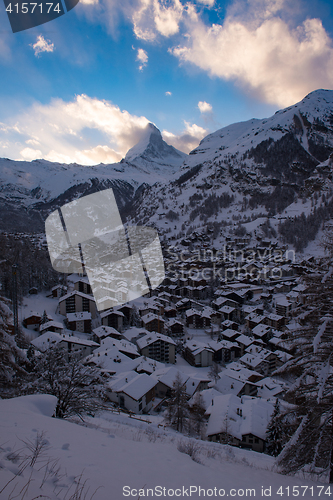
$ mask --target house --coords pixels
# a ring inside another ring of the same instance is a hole
[[[55,321],[51,320],[53,321],[49,321],[40,325],[39,330],[41,334],[45,332],[45,331],[49,331],[57,333],[62,333],[64,329],[64,325],[60,322]]]
[[[91,318],[94,319],[97,317],[97,309],[96,304],[94,298],[90,295],[74,290],[75,291],[70,292],[63,296],[59,300],[59,313],[65,316],[69,313],[82,312],[91,312]]]
[[[174,383],[178,375],[178,373],[182,383],[185,384],[189,377],[189,376],[179,371],[174,367],[170,367],[154,371],[154,372],[151,376],[158,382],[155,389],[156,393],[156,397],[163,399],[166,398],[171,397]]]
[[[240,346],[241,350],[241,357],[244,353],[245,349],[253,343],[253,338],[251,338],[243,334],[242,334],[237,337],[236,336],[235,342]]]
[[[157,380],[144,373],[139,374],[133,371],[131,372],[126,372],[120,375],[114,380],[110,381],[108,385],[107,393],[110,400],[118,404],[119,406],[137,414],[148,413],[152,407],[155,394],[155,388],[157,384]]]
[[[266,316],[262,315],[257,315],[259,314],[252,312],[254,313],[251,313],[247,316],[245,318],[247,328],[251,329],[251,330],[259,324],[265,322],[266,318]]]
[[[31,341],[31,344],[40,351],[44,352],[52,346],[58,344],[64,347],[64,351],[67,357],[71,354],[74,354],[76,358],[81,359],[91,354],[100,345],[93,341],[77,337],[73,335],[61,334],[53,332],[47,331],[40,336],[35,339]]]
[[[24,318],[22,322],[24,327],[29,329],[38,331],[42,317],[38,312],[33,312],[31,311],[29,315]]]
[[[185,343],[185,347],[184,351],[183,356],[186,361],[193,366],[200,367],[207,367],[213,365],[213,359],[214,351],[206,344],[193,340],[189,340]]]
[[[197,310],[192,308],[185,311],[186,321],[186,326],[190,328],[203,328],[203,321],[200,313],[201,312]]]
[[[83,333],[91,333],[91,313],[89,312],[78,312],[76,313],[68,313],[66,316],[68,324],[68,328],[73,331],[77,331]]]
[[[164,329],[164,320],[158,315],[153,313],[149,313],[144,315],[141,319],[142,325],[145,329],[151,332],[156,332],[161,333]]]
[[[85,294],[92,294],[92,290],[87,277],[78,277],[78,278],[74,283],[74,289]]]
[[[119,310],[115,310],[114,308],[104,311],[100,314],[101,322],[103,326],[108,326],[114,328],[120,332],[122,332],[123,328],[123,325],[124,313]]]
[[[220,336],[222,341],[222,339],[227,340],[233,342],[234,342],[237,337],[239,337],[239,332],[235,330],[228,328],[228,329],[221,331],[221,332]]]
[[[172,336],[179,337],[183,335],[184,333],[184,326],[182,322],[174,318],[170,318],[167,322],[166,320],[165,326],[166,332]]]
[[[222,321],[228,320],[232,321],[236,319],[238,312],[236,308],[227,305],[223,305],[225,306],[220,307],[219,311],[221,315]]]
[[[130,342],[124,339],[119,340],[111,337],[107,337],[101,340],[100,348],[104,350],[111,349],[115,347],[122,353],[129,357],[129,358],[134,359],[138,358],[140,355],[138,351],[137,346]]]
[[[146,356],[161,362],[166,363],[175,363],[176,360],[175,349],[176,344],[171,338],[165,335],[153,332],[151,332],[135,340],[140,351],[141,355]]]
[[[228,394],[213,398],[213,404],[207,409],[206,413],[209,417],[207,428],[207,436],[209,441],[224,443],[243,448],[251,449],[254,451],[261,452],[265,451],[267,427],[274,409],[273,403],[259,398],[255,398],[244,396],[240,398],[232,394]]]
[[[93,340],[99,343],[106,338],[109,337],[116,339],[120,339],[122,336],[122,334],[112,327],[102,325],[100,327],[93,329],[92,334],[93,332]]]
[[[266,324],[260,323],[252,329],[252,332],[255,338],[263,340],[266,344],[272,335],[272,327]]]
[[[285,326],[286,322],[286,318],[283,316],[276,314],[267,314],[265,318],[265,319],[264,323],[270,326],[275,329],[279,330]]]
[[[53,298],[58,298],[58,299],[62,296],[66,294],[67,290],[67,287],[59,284],[51,288],[51,293]]]
[[[259,373],[265,376],[269,376],[278,367],[282,365],[276,353],[260,347],[254,345],[250,345],[246,350],[244,354],[239,361],[250,370],[254,370]]]
[[[213,357],[213,361],[217,363],[227,363],[236,359],[234,358],[240,357],[241,352],[241,348],[237,343],[231,342],[227,340],[222,340],[218,342],[213,340],[209,341],[208,345],[212,348],[214,352]]]
[[[198,375],[191,375],[187,380],[185,384],[187,396],[191,397],[196,393],[208,389],[208,385],[211,381],[209,378],[205,377],[201,377]]]

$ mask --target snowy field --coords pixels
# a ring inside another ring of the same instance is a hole
[[[55,397],[46,395],[35,395],[0,401],[1,422],[0,441],[0,500],[32,500],[36,499],[67,500],[119,500],[123,498],[167,498],[171,497],[192,498],[250,497],[279,499],[298,495],[304,498],[328,498],[328,486],[301,478],[283,476],[273,472],[274,459],[266,455],[222,445],[187,438],[173,431],[157,426],[162,418],[147,416],[151,423],[133,419],[121,414],[105,412],[98,417],[88,419],[83,425],[63,420],[51,418],[56,401]],[[192,454],[192,458],[184,450]]]

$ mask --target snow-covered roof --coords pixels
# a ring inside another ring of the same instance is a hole
[[[59,298],[59,303],[73,296],[77,295],[83,298],[86,298],[90,300],[91,301],[95,302],[94,297],[92,296],[76,290],[69,292],[63,296]]]
[[[267,427],[274,409],[274,403],[262,399],[243,396],[240,398],[232,394],[216,397],[213,404],[208,409],[206,413],[210,415],[207,428],[207,434],[208,436],[227,431],[230,434],[240,440],[245,435],[251,434],[265,441]],[[226,429],[226,422],[228,428]]]
[[[170,388],[173,388],[173,384],[179,372],[181,380],[183,384],[188,380],[189,376],[180,371],[176,368],[172,366],[172,367],[165,368],[160,370],[156,370],[151,376],[153,377],[165,385]]]
[[[140,350],[154,343],[155,342],[160,341],[175,345],[175,342],[169,337],[165,335],[154,332],[149,332],[149,333],[142,337],[138,339],[137,340],[136,342]]]
[[[115,335],[121,338],[122,334],[118,332],[115,328],[103,325],[93,329],[93,333],[99,338],[106,337],[111,335]]]
[[[69,313],[68,312],[66,316],[69,322],[82,321],[91,320],[91,313],[86,311],[83,312]]]
[[[64,327],[63,323],[55,321],[52,320],[45,323],[41,324],[39,330],[42,331],[47,330],[52,327],[59,329],[64,329]]]

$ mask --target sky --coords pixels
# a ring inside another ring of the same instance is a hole
[[[147,124],[151,122],[157,126],[168,143],[187,153],[197,146],[206,135],[224,126],[253,118],[269,117],[278,110],[298,102],[310,92],[319,88],[333,89],[333,2],[328,0],[223,0],[81,0],[77,6],[65,15],[41,26],[13,34],[3,4],[0,9],[0,157],[18,160],[46,159],[50,161],[88,165],[121,161],[129,149],[139,141]]]

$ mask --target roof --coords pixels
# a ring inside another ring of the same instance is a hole
[[[138,400],[154,387],[157,385],[157,381],[145,373],[141,374],[135,373],[137,372],[132,372],[132,374],[126,374],[126,376],[123,375],[115,384],[110,383],[109,386],[113,392],[121,392],[126,394],[133,399],[137,401]]]
[[[39,330],[42,331],[46,330],[49,328],[54,327],[60,329],[64,329],[64,327],[63,323],[55,321],[52,320],[45,323],[41,324]]]
[[[214,400],[214,404],[208,408],[207,413],[210,415],[207,428],[207,436],[217,434],[226,430],[226,422],[227,420],[228,431],[231,435],[241,440],[244,435],[251,434],[265,441],[267,427],[274,409],[273,403],[262,399],[248,397],[244,396],[240,398],[232,394],[218,396]]]
[[[102,340],[98,350],[102,351],[116,347],[119,351],[130,354],[130,355],[134,355],[139,358],[139,354],[136,346],[132,343],[124,339],[119,340],[109,337],[107,337]]]
[[[115,328],[103,325],[93,329],[93,333],[99,338],[106,337],[112,335],[116,335],[120,337],[121,335]]]
[[[176,368],[172,366],[173,367],[165,368],[160,370],[156,370],[151,376],[153,377],[168,387],[172,389],[173,388],[173,384],[176,378],[178,373],[179,373],[183,384],[188,380],[189,376],[180,371]]]
[[[113,314],[124,317],[124,315],[121,311],[112,309],[109,309],[101,313],[100,314],[100,318],[103,319],[103,318],[108,316],[112,314]]]
[[[66,316],[69,322],[80,321],[91,320],[91,313],[86,311],[84,312],[68,313]]]
[[[91,340],[89,340],[72,335],[55,333],[56,332],[47,331],[32,341],[31,340],[31,344],[33,345],[42,352],[46,351],[50,346],[61,342],[68,343],[72,343],[78,345],[90,347],[99,347],[99,344]]]
[[[174,341],[169,337],[165,335],[153,332],[149,332],[149,333],[138,339],[137,340],[136,342],[140,350],[156,342],[161,341],[174,345],[176,345]]]
[[[95,302],[94,297],[92,296],[76,290],[74,290],[59,298],[59,303],[73,296],[77,295]]]

